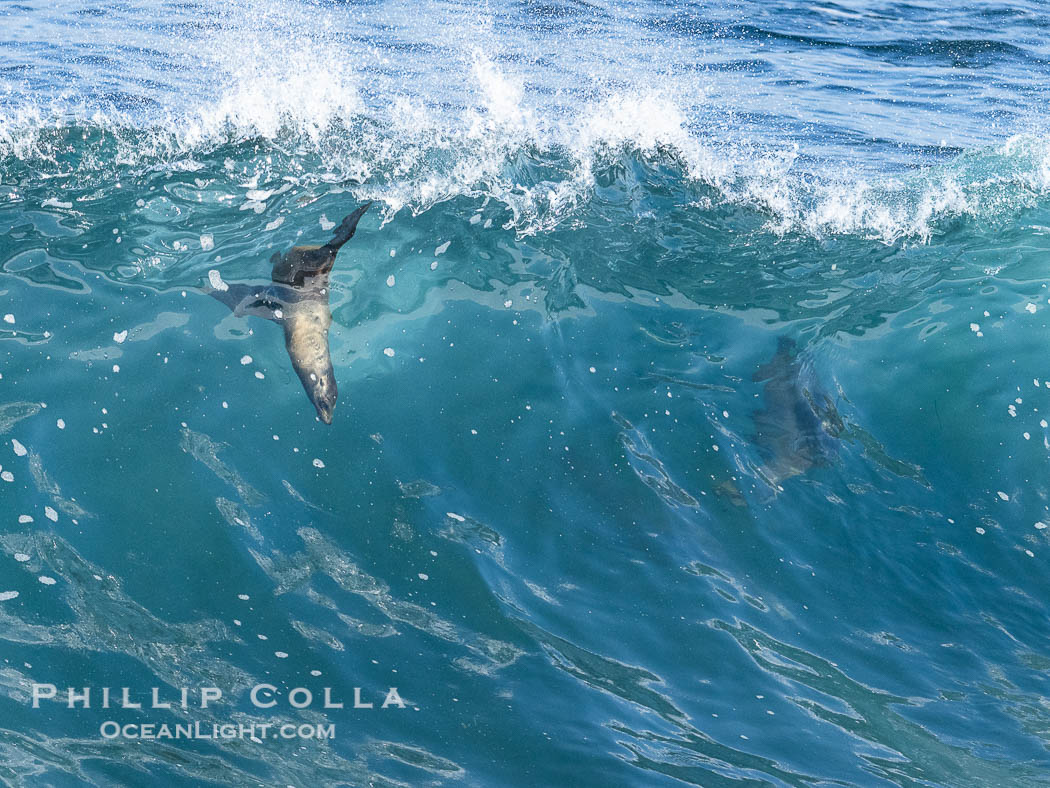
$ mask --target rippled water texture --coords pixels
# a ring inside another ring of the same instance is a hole
[[[1048,575],[1050,148],[1045,109],[1050,11],[1040,3],[766,2],[116,2],[0,2],[0,764],[0,782],[11,785],[1050,786]],[[273,322],[235,315],[205,292],[210,282],[268,284],[272,254],[327,241],[342,218],[365,200],[375,201],[330,274],[331,354],[340,394],[331,427],[317,421]],[[335,723],[334,740],[134,740],[99,735],[104,723]],[[180,688],[221,687],[225,698],[205,709],[66,709],[64,688],[89,686],[176,698]],[[345,709],[291,708],[294,687],[332,690]],[[407,708],[351,709],[355,686],[376,706],[395,685]],[[278,687],[278,707],[254,708],[247,693],[260,682]],[[32,684],[55,683],[60,697],[31,708]]]

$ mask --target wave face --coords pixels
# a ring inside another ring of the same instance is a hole
[[[1050,66],[1050,13],[1039,3],[674,2],[547,0],[458,1],[21,3],[0,5],[0,485],[6,515],[0,527],[0,780],[14,784],[299,785],[1050,785],[1045,694],[1050,431],[1046,261],[1050,255],[1050,135],[1041,101]],[[332,273],[330,347],[341,394],[332,427],[315,421],[275,325],[234,315],[202,291],[209,282],[263,282],[275,252],[326,241],[343,217],[366,199],[374,202]],[[107,723],[335,723],[332,741],[137,741],[100,735]],[[31,685],[132,687],[133,699],[219,685],[222,702],[167,710],[31,708]],[[287,703],[296,686],[349,702],[340,711]],[[351,709],[356,687],[377,706],[392,685],[408,700],[406,709]],[[277,687],[277,708],[254,708],[248,691],[264,681]]]

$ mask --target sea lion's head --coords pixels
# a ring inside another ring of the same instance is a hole
[[[318,417],[324,424],[331,424],[338,394],[334,371],[329,360],[325,358],[325,364],[311,367],[292,362],[309,398],[315,407]]]
[[[313,377],[308,381],[304,381],[304,385],[311,401],[316,408],[318,417],[326,424],[331,424],[333,419],[333,413],[338,395],[337,386],[333,370],[330,363],[326,370],[319,374],[314,373]]]

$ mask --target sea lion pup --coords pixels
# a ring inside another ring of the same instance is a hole
[[[329,305],[329,275],[340,248],[353,237],[360,219],[370,206],[370,202],[364,204],[344,219],[329,242],[322,246],[296,246],[283,255],[277,253],[272,256],[271,284],[225,284],[216,271],[208,272],[212,288],[207,292],[230,307],[237,316],[251,315],[275,321],[283,327],[286,347],[293,366],[320,418],[325,424],[330,424],[338,393],[330,355],[328,338],[331,315]]]

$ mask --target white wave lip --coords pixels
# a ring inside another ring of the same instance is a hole
[[[594,100],[565,102],[559,109],[541,101],[520,77],[497,64],[493,54],[477,46],[461,51],[468,102],[460,106],[435,107],[428,97],[407,92],[362,99],[361,88],[371,78],[321,35],[293,40],[296,58],[274,56],[290,43],[281,37],[283,11],[257,7],[264,20],[254,30],[240,31],[234,47],[226,30],[202,48],[217,75],[214,95],[188,110],[171,108],[147,127],[114,111],[73,112],[59,102],[26,105],[0,112],[0,156],[22,160],[54,156],[54,131],[79,123],[113,137],[117,151],[112,161],[135,166],[178,165],[207,156],[230,142],[268,141],[255,155],[263,172],[274,150],[289,154],[271,165],[270,181],[290,176],[355,182],[356,197],[385,202],[387,218],[404,208],[417,213],[459,196],[495,199],[510,212],[504,226],[524,235],[553,230],[588,206],[595,192],[597,173],[624,154],[674,165],[685,181],[712,190],[716,199],[750,208],[765,216],[770,232],[815,235],[859,235],[891,243],[902,239],[929,240],[943,220],[959,215],[993,219],[1021,208],[1050,191],[1050,144],[1037,135],[1014,136],[997,148],[969,152],[950,162],[903,174],[854,174],[829,162],[816,172],[799,171],[800,144],[767,145],[742,139],[730,126],[706,123],[704,114],[722,111],[709,102],[702,83],[685,92],[682,79],[663,89],[644,84],[597,88]],[[542,160],[547,177],[525,185],[518,162]],[[290,172],[303,154],[313,154],[317,172]],[[213,248],[211,236],[200,236],[203,251]],[[707,204],[705,196],[695,201],[700,210]],[[248,194],[272,193],[261,186]]]

